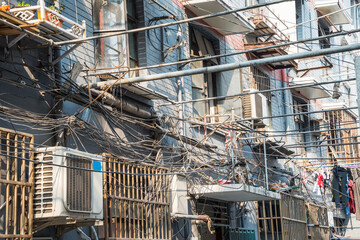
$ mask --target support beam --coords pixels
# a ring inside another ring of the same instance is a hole
[[[0,19],[0,23],[1,23],[7,26],[22,32],[26,33],[30,36],[33,37],[38,40],[47,43],[49,45],[53,45],[53,41],[39,35],[27,30],[9,22],[3,19]]]
[[[356,78],[357,94],[357,98],[358,112],[359,120],[360,118],[360,56],[356,56],[355,59],[355,63],[354,61],[355,67]]]
[[[10,42],[7,47],[9,49],[22,39],[27,36],[27,33],[23,33],[19,35]]]
[[[56,65],[58,63],[64,58],[68,55],[78,47],[82,44],[75,44],[75,45],[71,47],[63,54],[57,58],[52,62],[52,65]]]
[[[187,76],[206,73],[219,72],[228,71],[244,67],[264,65],[277,62],[281,62],[312,57],[337,53],[358,50],[360,49],[360,43],[359,43],[349,45],[313,51],[299,53],[268,58],[252,60],[244,62],[225,64],[215,66],[192,69],[151,75],[137,77],[119,80],[118,79],[101,82],[98,82],[90,84],[90,88],[104,88],[108,86],[113,84],[118,85],[124,84],[144,82],[163,79],[166,79],[183,76]],[[87,83],[80,86],[83,87],[88,87]]]

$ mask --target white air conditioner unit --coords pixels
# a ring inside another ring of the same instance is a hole
[[[35,219],[40,221],[46,219],[54,218],[61,219],[59,218],[73,219],[80,222],[92,221],[103,218],[103,180],[101,170],[102,160],[101,156],[63,147],[46,147],[36,149],[36,160],[40,162],[35,165],[35,185],[34,208]],[[59,224],[63,223],[59,220]]]
[[[264,95],[260,93],[256,93],[256,94],[245,95],[243,98],[243,113],[244,119],[262,118],[268,116],[268,108],[267,99]],[[258,119],[260,120],[255,120],[255,121],[259,126],[262,125],[269,126],[269,119]],[[243,91],[245,92],[243,93],[254,92],[259,91],[255,89],[248,89]]]

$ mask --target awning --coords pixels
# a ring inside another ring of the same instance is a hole
[[[315,86],[303,87],[299,86],[299,87],[294,89],[297,91],[302,95],[311,100],[323,98],[327,98],[331,96],[329,92],[321,85],[317,85]],[[294,78],[293,82],[290,82],[290,86],[305,85],[309,84],[318,83],[318,81],[313,77],[305,77],[301,78]]]
[[[256,48],[268,47],[269,46],[275,45],[275,43],[273,42],[266,42],[262,43],[258,43],[246,44],[244,45],[246,50],[255,49],[249,53],[252,57],[257,58],[270,58],[280,56],[287,55],[286,51],[281,48],[275,47],[270,49],[262,50],[256,50]],[[290,61],[277,62],[271,63],[267,65],[271,69],[276,69],[293,68],[297,68],[297,63],[293,60],[288,60]]]
[[[166,95],[162,94],[151,89],[140,85],[138,84],[125,84],[121,86],[124,88],[136,94],[144,97],[151,100],[157,100],[161,99],[163,100],[167,100],[168,98]]]
[[[222,185],[197,185],[193,186],[190,192],[193,195],[197,195],[201,197],[204,197],[219,200],[236,202],[257,201],[281,199],[281,194],[266,190],[261,187],[255,187],[244,184],[224,184]]]
[[[315,0],[315,6],[318,12],[319,12],[323,15],[324,15],[335,12],[335,11],[339,11],[335,13],[328,16],[327,18],[335,25],[348,24],[351,22],[351,18],[349,14],[346,12],[347,10],[340,11],[339,10],[343,9],[342,2],[343,1],[335,0]]]
[[[272,156],[273,157],[282,157],[294,154],[295,152],[285,147],[281,146],[281,144],[271,140],[266,140],[266,152],[267,154]],[[255,145],[253,149],[257,152],[258,152],[259,148],[262,152],[263,151],[264,145],[262,141],[261,141],[256,145]]]
[[[203,21],[209,25],[215,28],[215,30],[219,32],[224,35],[229,35],[233,34],[249,32],[253,30],[253,26],[246,19],[243,15],[243,13],[233,13],[235,14],[222,15],[222,16],[205,19]],[[223,2],[224,1],[218,0],[189,0],[183,2],[185,8],[194,14],[198,16],[208,15],[208,14],[226,11],[232,9]]]

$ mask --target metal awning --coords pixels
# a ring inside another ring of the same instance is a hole
[[[337,11],[339,11],[335,13],[328,16],[327,18],[335,25],[347,24],[351,23],[351,19],[350,15],[346,12],[348,10],[340,11],[339,10],[343,9],[342,2],[343,1],[335,0],[315,0],[315,6],[318,12],[319,12],[323,15],[325,15]]]
[[[151,100],[157,100],[161,99],[164,100],[168,100],[168,96],[167,96],[149,88],[142,86],[138,84],[125,84],[121,86],[124,88],[136,94],[144,97]]]
[[[281,144],[271,140],[266,140],[266,152],[267,154],[272,156],[273,157],[284,157],[285,155],[288,156],[294,154],[295,152],[285,147],[281,146]],[[262,152],[263,151],[264,145],[263,141],[260,140],[258,144],[255,145],[253,149],[257,152],[258,152],[259,148]]]
[[[257,201],[281,199],[281,194],[266,190],[261,187],[255,187],[244,184],[225,184],[221,185],[194,185],[190,191],[191,195],[197,195],[201,197],[204,197],[219,200],[236,202]]]
[[[270,49],[262,50],[256,50],[256,48],[269,47],[267,46],[275,45],[275,43],[273,42],[265,42],[261,43],[256,43],[246,44],[244,45],[246,50],[255,49],[249,53],[252,57],[259,59],[260,58],[268,58],[280,56],[287,55],[286,51],[284,49],[276,47]],[[272,70],[276,69],[293,68],[297,68],[297,63],[293,60],[290,60],[281,62],[276,62],[266,65]]]
[[[297,91],[302,95],[311,100],[323,98],[327,98],[331,96],[327,89],[325,88],[321,85],[304,87],[299,86],[299,87],[294,89]],[[292,82],[290,82],[290,86],[304,85],[309,84],[318,83],[318,81],[313,77],[305,77],[301,78],[294,78]]]
[[[219,32],[224,35],[228,35],[240,33],[244,33],[249,32],[253,30],[253,26],[246,19],[242,13],[235,13],[206,19],[202,20],[214,28]],[[207,14],[221,12],[232,9],[221,0],[188,0],[183,2],[183,4],[189,11],[198,16],[209,15]]]

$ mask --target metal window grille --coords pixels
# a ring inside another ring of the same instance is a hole
[[[33,223],[33,207],[34,185],[34,163],[28,160],[33,160],[33,136],[28,134],[16,132],[8,129],[0,128],[0,153],[0,185],[1,189],[0,200],[0,239],[29,239],[32,237]]]
[[[305,200],[301,198],[298,198],[287,194],[281,193],[281,200],[265,201],[258,201],[257,206],[257,215],[259,238],[261,240],[278,240],[282,239],[286,240],[297,239],[307,239],[307,224],[306,213]]]
[[[348,111],[344,110],[337,111],[325,112],[325,122],[330,130],[327,137],[328,151],[329,157],[335,160],[331,163],[336,163],[337,160],[344,161],[344,160],[348,163],[356,161],[359,154],[358,143],[357,145],[358,140],[357,125],[356,118],[349,113]]]
[[[170,207],[169,200],[169,181],[166,175],[160,175],[166,173],[166,169],[148,166],[140,166],[123,162],[115,158],[109,157],[105,155],[104,160],[107,162],[103,164],[104,168],[104,225],[105,239],[171,239]]]
[[[330,239],[330,232],[328,218],[328,212],[326,207],[324,207],[308,203],[307,205],[308,215],[308,223],[309,225],[308,230],[309,234],[311,237],[311,239]]]

